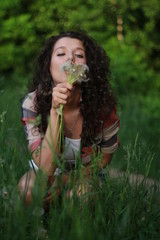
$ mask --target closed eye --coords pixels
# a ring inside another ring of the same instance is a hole
[[[84,58],[84,56],[80,54],[74,54],[79,58]]]
[[[64,53],[61,53],[57,54],[57,56],[64,56],[66,54]]]

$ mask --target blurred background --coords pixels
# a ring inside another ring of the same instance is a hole
[[[111,60],[111,68],[112,72],[111,83],[113,90],[117,97],[119,103],[117,108],[121,123],[119,134],[119,138],[121,144],[112,161],[111,166],[123,170],[127,168],[127,159],[129,159],[133,170],[143,174],[146,170],[146,166],[152,161],[151,168],[149,176],[159,180],[160,172],[160,123],[160,103],[159,99],[160,89],[160,34],[159,30],[160,22],[160,7],[159,0],[75,0],[44,0],[6,0],[1,2],[0,13],[0,119],[1,141],[8,147],[13,146],[16,151],[21,151],[21,162],[28,162],[29,154],[27,150],[27,145],[24,132],[21,123],[21,101],[27,92],[28,83],[32,81],[34,66],[34,61],[46,39],[52,35],[57,34],[61,31],[72,30],[84,30],[98,42],[107,52]],[[7,151],[0,146],[0,158],[7,157]]]

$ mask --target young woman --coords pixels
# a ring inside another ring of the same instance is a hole
[[[32,154],[32,159],[30,163],[31,170],[23,176],[18,185],[22,195],[26,189],[25,201],[30,204],[32,197],[32,191],[36,176],[34,168],[37,172],[40,168],[47,178],[51,180],[54,186],[57,178],[63,178],[64,184],[67,184],[67,177],[71,171],[73,172],[76,167],[76,157],[80,156],[84,179],[93,175],[93,155],[98,154],[103,156],[96,160],[100,171],[110,163],[113,154],[119,144],[117,134],[119,127],[119,120],[116,115],[116,101],[110,88],[109,81],[110,74],[109,63],[109,59],[104,50],[99,46],[86,34],[75,32],[64,32],[57,36],[50,37],[47,41],[45,46],[38,58],[33,84],[33,91],[28,94],[25,98],[22,105],[22,111],[23,115],[22,120],[26,130],[29,149]],[[86,74],[89,81],[80,83],[70,84],[66,81],[67,77],[67,73],[61,70],[61,65],[69,62],[76,65],[81,64],[87,65],[89,70]],[[63,145],[68,147],[59,149],[59,142],[58,135],[60,123],[57,119],[58,115],[57,110],[63,104]],[[64,170],[60,169],[56,163],[55,158],[59,158],[64,164]],[[37,120],[37,116],[41,116],[41,120],[37,127],[32,120]],[[77,187],[85,192],[83,185]]]

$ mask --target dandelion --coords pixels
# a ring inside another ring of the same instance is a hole
[[[44,239],[49,239],[48,236],[47,230],[45,228],[41,227],[37,227],[37,228],[35,232],[36,239],[41,239],[46,240]]]
[[[44,209],[40,207],[36,206],[33,210],[32,214],[35,216],[39,216],[39,217],[43,215],[44,213]]]
[[[85,64],[75,64],[72,62],[69,61],[65,63],[60,66],[60,70],[64,71],[68,77],[67,78],[67,82],[71,84],[85,82],[89,81],[88,80],[86,74],[89,70],[88,66]]]
[[[88,66],[85,64],[76,64],[70,61],[66,62],[60,66],[60,70],[65,72],[67,77],[67,82],[71,84],[79,83],[80,85],[80,83],[89,81],[89,79],[88,79],[86,74],[89,70]],[[63,105],[59,105],[61,106],[57,109],[57,113],[60,115],[62,115],[63,107]]]
[[[8,195],[9,195],[6,187],[4,186],[2,190],[1,189],[0,194],[2,198],[3,199],[8,199]]]

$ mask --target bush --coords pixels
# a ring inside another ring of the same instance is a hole
[[[129,92],[134,92],[147,95],[145,94],[151,93],[155,91],[157,91],[157,87],[159,87],[159,78],[158,74],[154,72],[151,68],[149,68],[147,64],[147,60],[145,58],[145,54],[137,49],[132,45],[128,45],[127,43],[118,41],[116,38],[112,38],[107,41],[109,42],[104,46],[104,47],[111,59],[112,80],[112,84],[114,89],[118,94],[119,95],[127,94]]]

